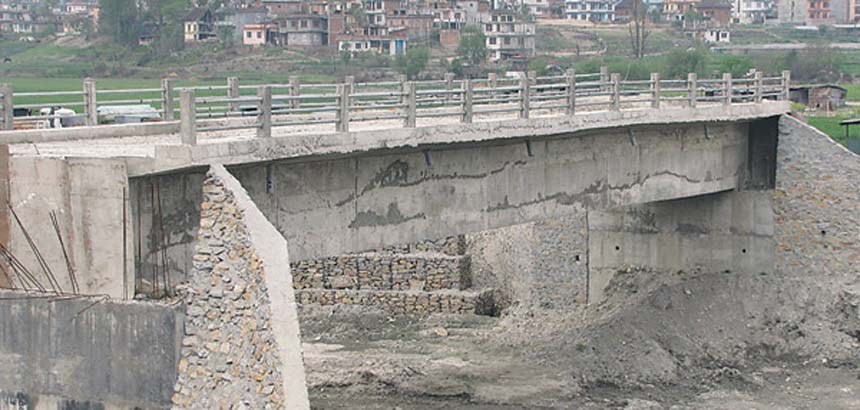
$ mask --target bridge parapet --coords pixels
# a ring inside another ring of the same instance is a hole
[[[56,121],[79,117],[84,126],[63,130],[62,135],[45,138],[45,132],[9,134],[4,142],[11,143],[174,134],[180,134],[182,144],[197,145],[199,133],[230,132],[264,138],[273,137],[273,129],[284,128],[332,126],[334,132],[347,132],[360,123],[385,123],[384,128],[413,128],[452,120],[464,124],[485,120],[564,116],[597,111],[617,111],[629,108],[697,107],[703,105],[724,105],[760,103],[764,100],[787,100],[791,74],[787,70],[779,76],[766,77],[759,70],[750,76],[737,79],[726,73],[720,78],[698,78],[694,72],[684,80],[663,79],[656,73],[648,80],[621,80],[620,74],[594,73],[577,74],[572,70],[562,75],[538,77],[533,72],[521,73],[516,77],[453,80],[450,76],[438,81],[399,81],[358,83],[348,76],[342,84],[300,84],[294,76],[287,84],[239,85],[237,79],[231,78],[227,86],[203,86],[176,88],[172,79],[163,80],[161,88],[120,90],[97,90],[94,80],[86,79],[82,91],[14,93],[9,85],[0,85],[2,129],[28,128],[27,124],[55,125]],[[152,104],[152,112],[125,115],[144,121],[155,122],[95,131],[90,128],[99,124],[99,112],[113,106],[121,111],[131,104]],[[13,112],[58,106],[82,106],[83,113],[26,114],[14,117]],[[47,99],[52,101],[27,104],[13,104],[13,98]],[[179,111],[180,121],[174,121],[175,111]]]

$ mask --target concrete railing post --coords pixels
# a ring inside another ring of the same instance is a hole
[[[408,79],[406,75],[398,75],[397,78],[399,93],[398,100],[398,104],[402,106],[406,105],[407,103],[408,84],[407,86]]]
[[[453,73],[445,73],[444,77],[445,87],[446,92],[444,101],[445,100],[447,102],[451,100],[453,87],[454,75]]]
[[[490,98],[491,101],[495,100],[497,93],[496,95],[495,89],[498,85],[498,81],[497,74],[495,73],[489,73],[488,76],[488,86],[491,90],[489,94]]]
[[[174,89],[174,80],[170,78],[163,78],[161,82],[162,93],[161,97],[162,109],[162,119],[165,121],[172,121],[174,118],[174,102],[175,98]]]
[[[463,84],[463,114],[461,120],[464,123],[473,123],[473,85],[471,79],[464,79]]]
[[[575,70],[571,69],[566,72],[567,93],[566,110],[566,115],[574,115],[576,111],[576,81]]]
[[[611,104],[610,109],[615,111],[620,110],[620,87],[621,89],[620,74],[618,73],[613,73],[610,75],[611,89]]]
[[[86,78],[83,83],[84,104],[85,122],[86,126],[93,126],[98,125],[97,98],[96,97],[96,84],[94,79],[90,78]]]
[[[0,130],[14,130],[14,110],[12,98],[13,96],[13,92],[12,87],[8,84],[0,84],[0,102],[0,110],[2,110],[2,127]]]
[[[227,77],[227,97],[230,99],[238,99],[240,95],[239,86],[239,81],[237,77]],[[231,101],[228,103],[229,111],[232,112],[238,112],[240,109],[240,103],[237,101]]]
[[[697,73],[689,73],[687,78],[688,98],[688,103],[689,107],[696,107],[697,99]]]
[[[182,143],[188,145],[196,145],[196,119],[195,94],[193,89],[182,89],[180,93],[180,133]]]
[[[754,76],[754,102],[758,104],[762,102],[762,72],[758,71],[755,71]]]
[[[258,103],[257,134],[257,138],[271,138],[272,114],[272,91],[270,85],[259,86],[257,94],[259,99]]]
[[[289,106],[293,109],[299,109],[301,104],[299,97],[301,93],[300,88],[300,82],[298,76],[289,76],[289,94],[291,98]]]
[[[660,73],[651,73],[650,79],[651,99],[651,107],[656,109],[660,109],[661,100],[660,102],[661,92]]]
[[[724,88],[723,95],[724,93],[723,105],[731,105],[733,97],[733,82],[731,73],[723,73],[723,84]]]
[[[412,128],[416,127],[417,109],[417,101],[416,86],[415,82],[403,82],[404,89],[405,101],[405,114],[404,127],[408,128]]]
[[[790,98],[791,71],[786,70],[782,72],[782,87],[781,100],[789,100]]]
[[[350,95],[352,91],[352,83],[337,84],[338,104],[336,123],[336,132],[348,132],[349,128],[349,117]]]
[[[529,118],[530,104],[530,86],[529,82],[528,73],[524,72],[520,72],[519,93],[520,101],[519,113],[518,117],[524,119]]]
[[[607,66],[601,66],[599,74],[600,90],[605,93],[609,88],[609,84],[610,78],[609,70]]]

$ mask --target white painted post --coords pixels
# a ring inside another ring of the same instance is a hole
[[[88,126],[93,126],[98,125],[98,118],[95,80],[91,78],[85,78],[83,84],[85,120],[85,124]]]
[[[529,82],[528,73],[524,72],[521,72],[520,75],[519,91],[520,97],[519,118],[525,119],[529,118],[530,104],[530,87]]]
[[[755,87],[754,102],[758,104],[762,102],[762,72],[756,71],[754,74]]]
[[[289,84],[290,88],[289,90],[289,94],[292,98],[290,102],[290,107],[293,109],[300,109],[300,101],[298,98],[300,95],[300,82],[299,77],[294,75],[295,76],[289,76]]]
[[[576,107],[576,83],[575,70],[571,69],[567,71],[566,79],[567,81],[567,98],[566,111],[567,115],[575,115]]]
[[[660,107],[661,86],[660,81],[660,73],[651,73],[650,79],[651,97],[651,107],[657,109],[661,108]]]
[[[193,89],[182,89],[180,93],[180,131],[182,143],[188,145],[196,145],[196,119],[195,94]]]
[[[175,97],[174,90],[174,80],[170,78],[163,78],[161,82],[162,90],[161,100],[162,106],[162,120],[167,121],[172,121],[174,118],[174,101]]]
[[[13,94],[12,88],[9,84],[5,84],[0,84],[0,92],[2,99],[0,99],[0,110],[2,110],[3,118],[2,116],[3,122],[1,130],[14,130],[14,108],[12,100]]]
[[[227,92],[227,97],[230,99],[238,99],[240,95],[239,86],[239,81],[237,77],[228,77],[227,82],[228,87]],[[229,111],[232,112],[238,112],[240,109],[240,103],[237,101],[232,101],[228,103]]]
[[[473,85],[471,79],[464,79],[463,84],[463,110],[462,123],[473,123]]]
[[[610,75],[611,87],[611,110],[616,111],[620,110],[620,90],[621,86],[619,73],[613,73]]]
[[[258,126],[257,131],[257,138],[270,138],[271,134],[272,118],[271,119],[272,109],[272,94],[271,87],[267,85],[259,86],[257,94],[259,98],[258,104],[258,115],[257,122]]]
[[[349,116],[350,96],[352,88],[351,82],[337,85],[338,103],[338,107],[336,121],[336,132],[348,132],[349,128]]]
[[[688,103],[689,107],[696,107],[697,99],[697,73],[688,73],[687,85],[688,89]]]
[[[405,105],[406,117],[405,115],[404,127],[408,128],[412,128],[416,127],[417,109],[417,103],[416,86],[415,82],[404,82]]]
[[[790,90],[791,76],[791,72],[787,70],[782,72],[782,92],[781,99],[786,100],[790,100]]]
[[[452,93],[453,88],[454,74],[452,73],[445,73],[444,77],[446,94],[445,95],[445,101],[447,102],[451,100],[453,94]]]
[[[723,105],[731,105],[733,97],[733,82],[731,73],[723,73],[723,84],[724,88],[723,95],[724,93]]]

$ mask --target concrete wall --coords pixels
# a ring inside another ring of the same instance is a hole
[[[698,270],[713,272],[731,271],[747,273],[774,272],[774,247],[773,190],[759,191],[734,191],[625,207],[611,210],[592,210],[588,216],[589,280],[589,303],[598,303],[603,299],[604,291],[616,273],[624,271],[631,267],[644,267],[663,271]]]
[[[125,209],[123,195],[129,191],[124,161],[116,159],[48,158],[12,157],[10,168],[10,203],[63,289],[68,292],[71,288],[68,271],[59,240],[49,218],[49,211],[56,211],[66,250],[83,294],[106,294],[118,300],[131,295],[132,290],[133,236],[129,209]],[[46,285],[47,280],[39,267],[33,252],[16,222],[11,218],[9,247],[18,259]]]
[[[174,384],[182,332],[183,310],[158,304],[113,302],[89,298],[54,298],[0,290],[0,362],[0,402],[25,401],[27,408],[57,410],[64,403],[75,402],[78,408],[164,408],[169,406]]]
[[[131,221],[133,228],[135,287],[135,292],[149,295],[165,293],[165,289],[173,289],[177,284],[185,282],[192,267],[192,257],[195,252],[194,244],[199,224],[199,211],[202,198],[202,189],[205,171],[201,170],[193,170],[180,174],[170,174],[133,178],[129,180],[130,195],[129,199],[133,217]],[[169,282],[170,286],[165,286],[165,282]]]
[[[261,210],[288,240],[290,251],[298,260],[377,248],[424,239],[485,230],[571,213],[583,205],[591,207],[610,207],[698,195],[736,188],[747,160],[747,123],[711,123],[607,130],[522,140],[506,140],[475,145],[459,144],[435,147],[432,151],[382,151],[353,157],[267,163],[231,168]]]

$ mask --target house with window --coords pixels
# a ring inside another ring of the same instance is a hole
[[[526,59],[534,55],[535,49],[535,23],[510,10],[494,10],[487,16],[481,26],[486,39],[486,46],[488,50],[490,59],[494,61],[512,59]]]
[[[271,22],[265,22],[263,23],[249,23],[244,25],[242,31],[242,44],[248,46],[263,46],[269,44],[274,44],[276,41],[278,25]]]
[[[281,17],[277,19],[277,44],[290,47],[293,46],[305,47],[312,46],[322,46],[328,44],[328,24],[326,16],[311,14],[296,14]]]
[[[215,21],[213,13],[207,8],[195,8],[188,13],[183,19],[184,31],[184,39],[185,43],[194,43],[216,38],[215,25]]]
[[[619,2],[615,0],[566,0],[564,12],[566,19],[591,22],[596,23],[609,23],[615,20],[615,5]]]
[[[712,44],[725,44],[730,43],[730,33],[727,29],[715,28],[710,29],[702,30],[702,40],[707,43]]]
[[[404,37],[397,37],[392,35],[380,36],[373,36],[361,35],[359,36],[345,36],[340,38],[338,42],[338,49],[342,52],[347,52],[352,56],[362,53],[368,52],[392,56],[405,53],[407,48],[408,39]]]

